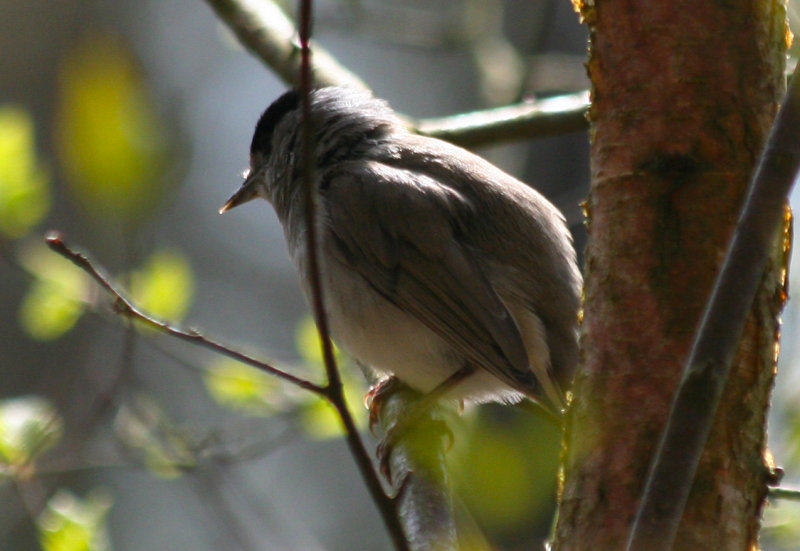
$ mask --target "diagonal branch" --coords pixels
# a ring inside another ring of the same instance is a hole
[[[206,0],[218,16],[233,32],[242,45],[275,72],[286,82],[293,86],[297,84],[300,67],[301,49],[295,30],[295,25],[274,2],[267,0]],[[361,79],[341,65],[332,55],[318,45],[314,44],[313,76],[315,83],[321,86],[347,86],[370,89]]]
[[[138,320],[149,326],[174,337],[206,348],[244,363],[266,372],[296,386],[324,397],[326,397],[326,388],[288,373],[259,360],[205,337],[195,330],[183,330],[163,321],[158,320],[143,312],[119,291],[106,275],[98,268],[92,262],[88,257],[66,245],[58,232],[49,232],[46,238],[47,245],[55,252],[69,260],[78,267],[87,273],[106,291],[115,298],[115,310],[120,314],[126,317]]]
[[[541,100],[447,117],[417,120],[411,123],[420,133],[447,140],[462,146],[473,147],[507,141],[539,138],[586,130],[589,126],[585,116],[589,103],[588,92],[580,92]],[[250,52],[291,86],[297,85],[300,70],[301,50],[295,31],[295,25],[274,2],[267,0],[205,0],[245,47]],[[368,85],[338,62],[333,56],[318,44],[311,43],[314,53],[312,64],[313,79],[316,86],[346,86],[369,89]]]
[[[724,262],[718,275],[685,367],[683,377],[673,401],[668,421],[649,474],[627,546],[627,551],[666,551],[671,548],[682,516],[700,458],[708,437],[719,401],[725,386],[737,345],[763,273],[766,261],[784,219],[784,206],[800,167],[800,64],[798,64],[782,107],[777,116],[758,165]]]
[[[308,277],[313,312],[321,342],[322,354],[327,377],[326,395],[337,411],[345,430],[346,442],[370,494],[377,507],[396,551],[408,551],[408,545],[400,521],[395,501],[386,495],[363,442],[359,435],[345,398],[341,377],[335,359],[326,310],[321,275],[322,271],[319,253],[319,240],[317,220],[318,199],[314,176],[315,130],[311,116],[311,94],[314,83],[311,46],[312,0],[299,0],[300,9],[299,34],[301,57],[300,62],[299,85],[302,95],[302,108],[300,154],[302,160],[301,181],[303,187],[304,205],[295,205],[295,208],[304,208],[307,269],[307,273],[300,275]]]
[[[328,384],[321,386],[283,371],[245,354],[205,337],[195,330],[183,330],[168,323],[156,319],[143,312],[119,291],[102,270],[96,267],[88,257],[66,245],[58,232],[50,231],[46,238],[46,243],[53,251],[69,260],[92,277],[99,285],[115,299],[115,309],[120,315],[137,320],[161,332],[232,358],[278,377],[291,384],[314,393],[328,401],[336,410],[345,427],[346,439],[367,487],[381,514],[398,551],[405,551],[407,547],[399,521],[396,502],[384,493],[382,485],[374,468],[345,402],[341,384],[335,385]]]

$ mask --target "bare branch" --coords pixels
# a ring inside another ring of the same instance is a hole
[[[69,260],[87,273],[107,292],[114,298],[117,313],[126,317],[137,320],[159,331],[177,338],[214,351],[242,362],[280,378],[289,383],[319,395],[332,404],[344,425],[346,440],[367,487],[381,514],[397,550],[404,551],[408,548],[398,517],[396,502],[385,494],[379,477],[372,465],[370,457],[363,444],[354,421],[347,407],[341,384],[321,386],[295,376],[203,336],[196,330],[183,330],[173,325],[156,319],[144,313],[118,290],[108,277],[83,254],[67,246],[58,232],[49,232],[46,238],[47,245],[55,252]]]
[[[238,39],[252,54],[263,62],[286,82],[293,86],[297,86],[300,64],[300,48],[295,31],[295,25],[274,2],[266,0],[206,0],[221,20],[231,29]],[[347,86],[368,89],[370,88],[356,75],[345,68],[326,51],[318,45],[314,44],[313,75],[314,81],[320,86]]]
[[[396,504],[384,491],[378,474],[359,435],[345,398],[341,377],[336,363],[325,306],[318,246],[319,240],[316,221],[318,204],[317,189],[314,183],[314,167],[313,156],[315,148],[314,129],[312,125],[310,95],[314,85],[311,44],[312,0],[299,0],[300,8],[299,37],[301,56],[300,62],[299,87],[302,93],[302,107],[300,157],[303,161],[301,175],[304,194],[304,205],[295,205],[295,208],[304,208],[307,269],[307,273],[300,275],[307,277],[311,293],[311,305],[320,337],[323,359],[328,380],[326,396],[336,409],[344,426],[346,441],[366,486],[381,515],[396,551],[407,551],[408,545],[398,515]],[[318,54],[315,48],[314,57]]]
[[[585,130],[589,127],[585,115],[589,101],[587,91],[547,99],[441,118],[421,119],[410,123],[418,132],[469,147],[509,141],[538,138]],[[296,36],[294,24],[275,3],[267,0],[205,0],[250,52],[291,86],[298,86],[301,48]],[[369,89],[368,85],[344,67],[329,53],[317,44],[311,43],[314,54],[312,62],[313,80],[316,86],[346,86]]]
[[[781,487],[775,488],[770,488],[768,492],[768,496],[772,499],[780,499],[792,501],[800,501],[800,489],[789,488]]]
[[[464,147],[472,147],[526,139],[539,138],[586,130],[588,126],[586,115],[589,104],[589,93],[586,91],[577,93],[559,96],[512,105],[451,116],[418,120],[414,125],[417,133],[442,139]]]
[[[798,63],[789,89],[760,159],[724,262],[719,272],[673,401],[669,417],[649,475],[627,546],[627,551],[666,551],[671,548],[692,486],[699,460],[706,443],[746,318],[764,271],[765,264],[784,220],[784,207],[800,166],[800,80]]]
[[[205,337],[195,330],[184,330],[162,321],[156,319],[143,312],[119,291],[101,269],[95,267],[91,260],[83,254],[71,248],[64,243],[60,234],[51,230],[46,237],[46,243],[55,252],[69,260],[87,273],[106,291],[115,299],[115,309],[120,315],[138,320],[151,327],[174,337],[209,349],[257,368],[296,386],[325,397],[326,393],[326,388],[276,368],[266,363]]]

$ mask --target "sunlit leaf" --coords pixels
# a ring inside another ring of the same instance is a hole
[[[10,238],[18,238],[28,233],[48,212],[50,205],[49,174],[36,156],[33,121],[25,110],[12,106],[2,106],[0,110],[0,231]]]
[[[84,299],[90,284],[88,276],[68,261],[54,254],[40,243],[22,248],[20,260],[23,265],[35,278],[24,297],[20,306],[19,315],[20,324],[28,335],[35,339],[44,341],[56,339],[72,328],[80,317],[84,309]]]
[[[307,434],[313,438],[322,439],[340,437],[343,433],[343,428],[335,410],[332,405],[320,398],[315,398],[307,403],[301,411],[301,417],[302,425]]]
[[[61,68],[56,140],[62,162],[77,201],[86,207],[90,214],[105,221],[130,223],[139,219],[157,204],[163,196],[166,169],[169,152],[167,133],[158,116],[146,89],[144,79],[129,51],[117,40],[107,37],[95,37],[88,40],[67,55]]]
[[[308,364],[314,366],[323,366],[323,361],[321,344],[315,322],[311,316],[305,316],[298,324],[295,330],[295,346],[302,359]],[[334,354],[338,362],[341,356],[334,344]]]
[[[166,320],[179,320],[183,318],[191,304],[192,297],[194,292],[194,282],[192,269],[186,257],[179,253],[172,251],[156,251],[146,262],[143,268],[133,273],[131,279],[131,294],[135,303],[149,313]]]
[[[106,551],[111,549],[107,533],[106,518],[111,505],[111,498],[104,492],[95,492],[82,499],[65,490],[59,490],[48,502],[47,506],[37,520],[37,528],[40,542],[44,551]]]
[[[205,375],[204,380],[209,393],[221,405],[253,415],[265,415],[278,409],[285,400],[280,391],[280,386],[275,378],[254,368],[228,358],[218,361],[210,366]]]
[[[17,476],[25,476],[27,467],[42,453],[51,448],[61,437],[63,430],[63,421],[54,406],[45,398],[37,396],[21,396],[0,401],[0,462],[5,466],[4,471]]]
[[[309,396],[300,411],[300,418],[302,426],[308,435],[314,438],[322,439],[338,437],[343,434],[343,428],[338,413],[328,402],[321,398]],[[367,426],[368,418],[367,411],[363,404],[363,398],[365,391],[364,385],[350,376],[346,369],[343,373],[343,381],[345,392],[345,397],[351,414],[358,428],[362,429]]]
[[[314,438],[328,438],[337,437],[343,435],[343,429],[338,414],[332,406],[321,398],[309,396],[301,410],[301,419],[302,425],[308,434]],[[355,378],[349,369],[343,369],[343,357],[334,345],[334,352],[343,382],[347,401],[358,428],[366,427],[368,416],[363,401],[365,386],[362,379]],[[295,342],[298,352],[307,364],[322,368],[323,362],[320,339],[315,323],[309,315],[300,321],[295,331]]]
[[[79,318],[83,310],[82,304],[64,292],[64,286],[49,280],[36,280],[30,287],[22,303],[20,313],[20,321],[22,326],[29,335],[37,340],[46,341],[58,338],[71,329]]]
[[[194,466],[196,461],[190,440],[180,429],[176,427],[158,404],[152,399],[144,395],[136,395],[131,403],[125,404],[119,409],[114,425],[116,433],[122,442],[132,449],[138,451],[144,464],[151,472],[163,478],[174,478],[180,476],[186,469]]]
[[[300,390],[283,382],[272,376],[235,361],[224,359],[212,365],[205,376],[205,382],[211,396],[220,404],[254,415],[262,415],[280,411],[296,411],[305,432],[312,438],[331,438],[341,436],[343,431],[339,415],[328,402],[309,392]],[[315,371],[322,371],[318,333],[311,318],[306,318],[298,326],[295,334],[298,350]],[[346,398],[358,428],[364,428],[367,423],[367,412],[363,405],[365,387],[361,378],[354,377],[349,369],[342,369],[342,375]]]

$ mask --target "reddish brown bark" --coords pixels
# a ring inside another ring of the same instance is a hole
[[[554,545],[557,550],[623,549],[651,459],[660,436],[691,340],[733,227],[751,173],[784,90],[783,75],[786,40],[785,7],[779,1],[710,0],[600,0],[580,6],[592,33],[588,68],[592,83],[592,185],[588,202],[589,242],[586,253],[586,286],[582,365],[574,386],[575,397],[566,438],[565,481]],[[779,311],[783,301],[779,255],[775,256],[754,303],[674,549],[752,550],[756,543],[768,472],[764,464],[765,416],[774,371]]]

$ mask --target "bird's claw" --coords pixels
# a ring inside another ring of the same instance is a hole
[[[368,410],[369,414],[369,429],[372,434],[377,437],[377,433],[376,428],[379,422],[381,408],[386,399],[401,386],[398,379],[394,375],[380,381],[371,387],[364,397],[364,403]]]

